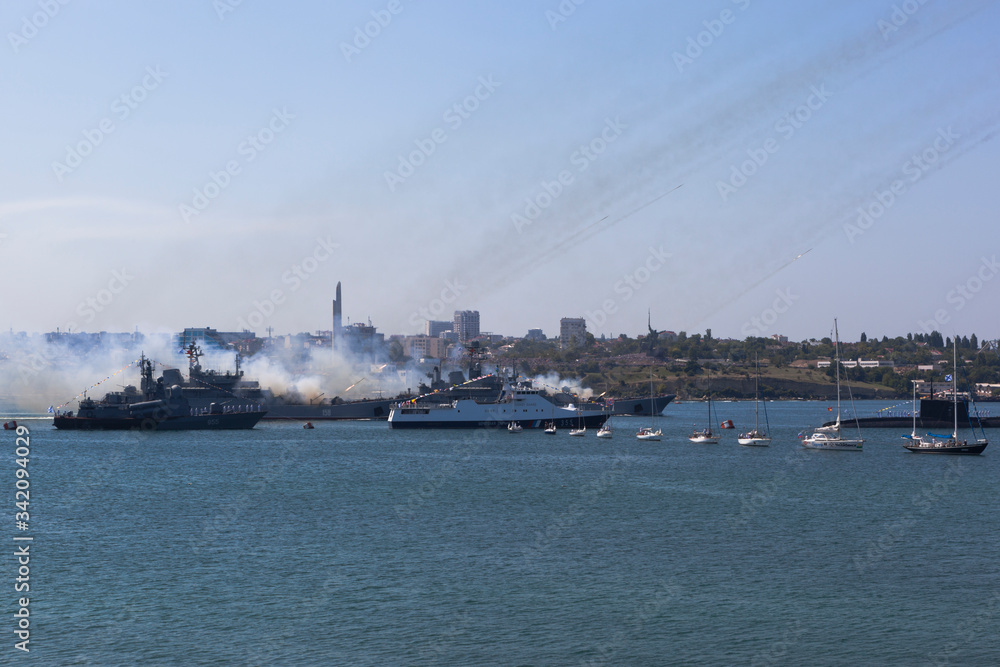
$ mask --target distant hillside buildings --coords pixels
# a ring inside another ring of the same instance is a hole
[[[585,318],[562,318],[560,321],[560,345],[561,349],[566,349],[573,346],[581,346],[585,344],[586,340],[586,322]]]
[[[453,331],[453,321],[439,321],[427,320],[425,326],[425,336],[434,338],[438,338],[442,333],[446,332]]]

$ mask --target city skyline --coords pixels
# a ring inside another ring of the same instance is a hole
[[[83,336],[106,334],[115,338],[128,337],[136,334],[152,336],[183,338],[191,332],[209,331],[230,336],[244,332],[250,334],[249,338],[267,339],[274,338],[298,337],[323,338],[332,341],[335,328],[290,330],[281,332],[270,330],[262,332],[252,328],[225,330],[209,325],[202,327],[185,327],[180,330],[161,329],[144,331],[137,328],[131,331],[120,331],[116,330],[44,331],[9,330],[0,334],[0,338],[25,336],[40,337],[77,334]],[[972,337],[982,345],[1000,343],[1000,339],[983,336],[974,331],[947,334],[934,330],[930,332],[919,331],[889,332],[881,334],[870,334],[866,331],[861,331],[858,339],[839,338],[842,344],[850,344],[872,340],[906,338],[920,334],[927,335],[933,332],[940,334],[942,341]],[[532,327],[525,333],[485,330],[467,340],[488,337],[516,340],[535,340],[561,344],[566,335],[564,325],[547,335],[544,328]],[[350,327],[362,326],[366,330],[378,331],[387,341],[399,338],[443,338],[454,343],[460,343],[459,336],[453,332],[454,323],[448,321],[449,328],[430,335],[424,331],[418,333],[381,331],[377,324],[349,323]],[[741,341],[745,338],[718,335],[710,329],[703,331],[688,331],[663,327],[653,327],[657,334],[696,336],[713,340]],[[783,344],[816,341],[832,338],[832,328],[828,335],[815,335],[800,339],[791,338],[780,332],[758,337]],[[648,329],[636,333],[622,332],[612,335],[600,333],[595,334],[585,327],[584,333],[594,335],[595,340],[612,340],[622,336],[630,338],[644,338],[648,333]],[[585,318],[559,318],[563,321],[582,321],[586,324]]]
[[[343,322],[372,322],[381,332],[419,334],[426,320],[447,320],[455,310],[483,312],[483,330],[521,336],[534,327],[555,335],[561,318],[583,318],[594,335],[643,334],[650,312],[654,328],[740,339],[749,335],[821,338],[837,316],[845,339],[931,331],[998,339],[995,313],[1000,303],[992,166],[1000,156],[996,30],[1000,8],[989,2],[802,5],[728,0],[709,6],[652,3],[512,2],[494,6],[452,6],[398,1],[299,4],[293,9],[226,1],[174,6],[84,5],[18,0],[0,7],[0,80],[10,100],[0,112],[6,149],[0,161],[0,272],[9,288],[0,330],[179,330],[194,324],[291,332],[327,329],[337,281],[348,293]]]

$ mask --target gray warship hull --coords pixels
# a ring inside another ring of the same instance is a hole
[[[103,417],[57,416],[52,423],[57,429],[68,430],[101,431],[114,430],[161,431],[206,430],[229,430],[252,429],[263,416],[263,411],[237,413],[177,416],[169,416],[162,419],[135,416]]]

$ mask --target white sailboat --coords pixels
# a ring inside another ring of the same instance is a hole
[[[544,433],[546,434],[553,435],[557,434],[557,430],[556,423],[554,419],[554,405],[552,409],[552,414],[553,418],[546,422],[544,426]]]
[[[845,437],[841,432],[841,414],[840,383],[839,334],[837,326],[837,319],[834,320],[836,381],[837,387],[837,416],[834,424],[815,428],[812,434],[803,439],[803,446],[812,449],[846,451],[862,451],[864,440],[862,439],[859,424],[857,437]]]
[[[578,428],[571,429],[569,433],[570,436],[577,436],[581,437],[586,435],[586,427],[583,421],[581,416],[579,421]]]
[[[692,442],[702,444],[718,444],[720,436],[713,433],[712,428],[711,392],[710,385],[710,378],[709,376],[708,393],[708,426],[704,429],[699,430],[696,428],[688,439]]]
[[[755,426],[753,430],[745,433],[740,433],[737,437],[738,444],[744,446],[769,446],[771,439],[769,435],[769,424],[767,418],[765,405],[765,419],[766,429],[761,431],[759,421],[759,360],[755,355],[755,365],[756,369],[755,382]]]
[[[613,431],[611,425],[611,416],[609,415],[607,420],[602,424],[596,435],[599,438],[603,438],[608,439],[613,437]]]
[[[636,435],[637,439],[647,441],[660,441],[662,437],[662,431],[656,427],[656,420],[657,416],[654,409],[650,427],[644,427],[640,428]],[[650,369],[650,396],[652,401],[654,396],[653,389],[653,371],[651,364]]]
[[[912,435],[908,437],[912,443],[903,446],[911,452],[920,453],[965,454],[979,455],[989,444],[985,436],[975,440],[971,443],[965,440],[960,441],[957,436],[957,418],[958,414],[957,403],[957,337],[956,335],[953,356],[954,369],[952,374],[953,412],[953,432],[950,437],[928,434],[924,436],[916,436],[916,430],[915,415]]]

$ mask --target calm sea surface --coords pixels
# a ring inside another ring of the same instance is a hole
[[[826,402],[768,403],[773,442],[770,448],[740,448],[729,430],[720,445],[694,445],[685,439],[694,422],[705,423],[705,403],[670,405],[660,420],[664,442],[639,442],[633,432],[650,419],[617,418],[612,440],[501,431],[390,431],[386,423],[317,423],[315,429],[266,422],[251,431],[136,434],[59,432],[47,420],[21,422],[31,427],[31,653],[14,650],[15,557],[8,555],[0,575],[6,609],[0,662],[48,665],[224,664],[407,665],[851,665],[1000,665],[1000,490],[1000,441],[977,457],[934,457],[903,451],[900,430],[868,430],[863,453],[806,451],[799,446],[798,431],[830,418]],[[5,430],[0,482],[5,486],[8,546],[14,541],[14,433]],[[731,418],[741,427],[753,419],[753,403],[719,403],[717,420]],[[863,403],[860,414],[886,404]]]

